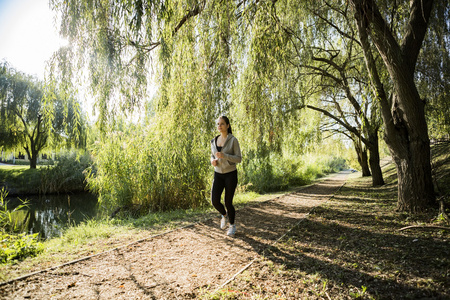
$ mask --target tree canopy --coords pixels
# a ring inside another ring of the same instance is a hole
[[[0,66],[0,105],[1,109],[0,116],[1,126],[0,145],[8,149],[22,147],[26,152],[30,161],[30,168],[36,168],[38,154],[45,148],[58,145],[75,145],[80,146],[84,141],[79,133],[84,134],[83,129],[78,117],[80,113],[78,104],[73,98],[67,99],[62,92],[50,88],[35,78],[18,71],[11,67],[6,62]]]
[[[71,46],[60,50],[55,61],[60,67],[53,73],[68,82],[75,78],[88,78],[100,115],[100,124],[106,124],[114,112],[132,109],[145,98],[151,77],[157,85],[158,93],[149,106],[159,126],[166,126],[171,140],[187,135],[192,143],[205,144],[213,130],[211,121],[221,113],[233,114],[238,131],[246,129],[242,136],[250,153],[280,153],[290,147],[306,144],[315,135],[314,130],[302,131],[305,121],[301,109],[309,107],[325,114],[335,122],[327,129],[340,132],[345,127],[346,134],[365,145],[374,155],[373,166],[379,165],[378,153],[378,130],[383,127],[385,139],[397,167],[399,179],[399,209],[410,211],[420,211],[433,204],[434,198],[431,181],[428,123],[446,118],[435,109],[447,109],[448,64],[448,4],[441,1],[406,1],[394,2],[361,0],[345,1],[287,1],[171,1],[149,2],[135,0],[114,2],[104,1],[52,0],[52,7],[62,15],[61,34],[68,38]],[[433,98],[431,107],[427,110],[422,99],[427,96]],[[429,90],[424,82],[434,82],[430,86],[437,86],[441,94]],[[425,69],[430,65],[439,67],[430,72]],[[429,58],[430,53],[439,53],[438,58]]]

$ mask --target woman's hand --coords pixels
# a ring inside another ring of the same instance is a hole
[[[225,158],[224,154],[220,152],[216,152],[218,153],[215,153],[215,157],[220,158]]]
[[[217,166],[218,162],[218,160],[216,159],[212,160],[211,159],[211,163],[213,166]]]

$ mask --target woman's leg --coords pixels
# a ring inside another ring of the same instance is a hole
[[[226,174],[225,183],[225,204],[228,215],[229,222],[232,226],[233,225],[235,220],[235,209],[233,205],[233,199],[237,185],[238,181],[237,172],[237,170]]]
[[[220,201],[221,199],[221,195],[225,187],[225,181],[222,175],[222,174],[215,173],[213,182],[212,186],[211,197],[211,203],[224,217],[227,213],[224,206]]]

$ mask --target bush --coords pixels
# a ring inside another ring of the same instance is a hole
[[[34,256],[43,251],[43,245],[39,242],[38,237],[38,233],[30,235],[23,233],[18,235],[8,234],[4,232],[0,232],[0,238],[2,246],[0,249],[0,262],[3,264],[13,261],[18,260],[22,260],[30,256]]]
[[[196,149],[193,142],[185,137],[177,138],[174,134],[169,140],[167,133],[148,130],[140,128],[131,133],[117,132],[109,133],[107,137],[96,144],[93,152],[96,170],[90,172],[88,183],[89,189],[99,195],[99,203],[109,211],[121,209],[134,212],[134,215],[141,215],[151,212],[201,207],[208,203],[205,198],[208,184],[207,173],[209,165],[207,154],[203,151]],[[178,143],[174,144],[175,139]]]
[[[8,210],[6,199],[7,193],[4,187],[0,192],[0,239],[1,243],[0,252],[0,263],[4,264],[11,261],[24,259],[29,256],[33,256],[42,251],[43,251],[43,246],[38,240],[38,234],[29,235],[23,234],[16,235],[12,233],[16,230],[15,225],[11,216],[12,213],[24,207],[26,203],[18,206],[12,211]]]
[[[332,156],[318,155],[305,155],[296,157],[294,156],[285,157],[280,154],[272,154],[266,157],[257,157],[254,152],[249,152],[242,164],[243,174],[242,184],[248,189],[258,192],[269,192],[285,190],[289,187],[299,186],[309,184],[315,179],[329,173],[337,172],[346,168],[346,163],[345,159]]]
[[[45,168],[41,169],[41,177],[40,188],[39,190],[41,194],[54,193],[63,193],[84,191],[86,186],[85,174],[85,170],[92,165],[92,161],[90,157],[87,153],[81,154],[76,151],[70,151],[59,155],[57,160],[53,166],[48,166]]]

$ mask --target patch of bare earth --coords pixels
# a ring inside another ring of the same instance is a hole
[[[219,217],[202,222],[101,254],[79,262],[62,266],[33,275],[20,280],[16,280],[0,286],[0,299],[182,299],[196,298],[214,291],[218,289],[238,272],[257,258],[276,241],[297,224],[315,207],[327,201],[344,183],[348,173],[340,173],[321,182],[293,193],[253,206],[249,206],[237,211],[236,221],[237,231],[235,237],[227,237],[226,232],[218,228]]]

